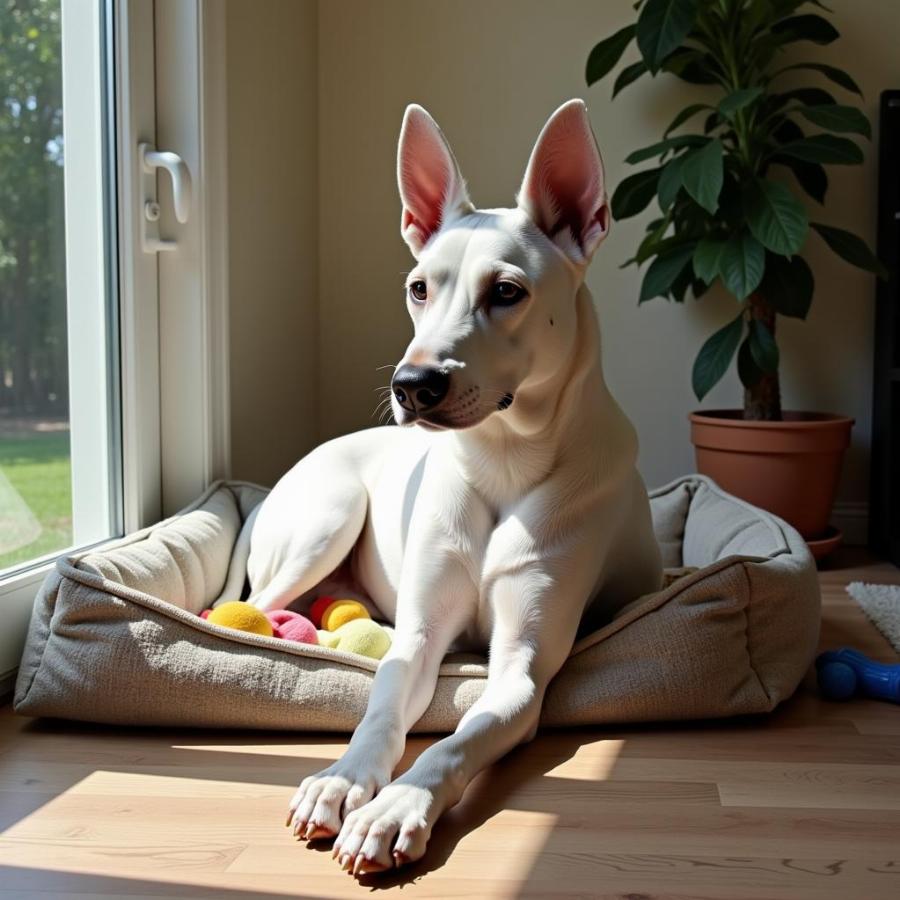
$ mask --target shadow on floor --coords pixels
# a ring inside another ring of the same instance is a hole
[[[4,895],[11,893],[19,897],[50,897],[57,896],[66,898],[123,897],[189,898],[193,900],[254,900],[260,898],[290,897],[299,900],[312,900],[318,895],[297,893],[292,889],[276,893],[254,890],[227,889],[219,886],[209,887],[173,882],[160,881],[14,866],[0,865],[0,883]]]

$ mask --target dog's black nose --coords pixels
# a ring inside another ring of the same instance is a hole
[[[436,407],[446,396],[449,390],[450,382],[450,374],[441,368],[405,364],[395,372],[391,385],[393,393],[399,404],[409,412],[420,413]]]

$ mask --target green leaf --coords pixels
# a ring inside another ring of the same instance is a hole
[[[828,177],[823,167],[819,164],[806,162],[788,157],[782,158],[777,155],[772,157],[772,162],[784,165],[792,171],[797,181],[806,193],[821,204],[824,203],[825,196],[828,186]]]
[[[703,345],[695,361],[692,372],[692,386],[697,399],[701,401],[726,372],[734,355],[743,332],[743,313],[739,313],[735,319],[712,335]]]
[[[648,268],[644,277],[639,298],[639,304],[658,296],[665,296],[668,292],[677,278],[685,268],[694,253],[695,241],[668,249],[659,255]]]
[[[763,88],[759,87],[736,90],[723,99],[718,106],[719,113],[728,119],[732,119],[735,113],[753,102],[763,94]]]
[[[661,68],[665,71],[675,75],[688,83],[702,85],[717,83],[715,62],[711,56],[698,50],[687,47],[679,47],[668,56],[662,64]]]
[[[702,280],[696,278],[690,283],[691,291],[695,299],[699,299],[709,290],[709,285],[705,284]]]
[[[614,83],[612,97],[615,98],[620,91],[643,75],[648,71],[646,64],[641,60],[627,66],[621,70]]]
[[[635,27],[632,23],[594,46],[587,61],[585,74],[587,85],[592,85],[604,77],[618,62],[635,35]]]
[[[832,104],[827,105],[805,106],[797,110],[801,115],[814,124],[833,132],[855,133],[863,135],[871,140],[872,134],[871,125],[867,117],[858,109],[854,107]]]
[[[700,240],[695,250],[693,258],[693,268],[697,277],[706,284],[710,284],[719,277],[721,258],[726,246],[727,241],[708,237]]]
[[[773,374],[778,370],[779,357],[778,348],[773,335],[765,324],[755,319],[751,319],[749,331],[750,349],[754,362],[765,374]]]
[[[851,140],[830,135],[816,135],[787,143],[779,147],[777,151],[778,155],[791,156],[809,162],[829,164],[861,164],[864,159],[862,150]]]
[[[772,132],[772,136],[777,144],[784,144],[798,140],[802,140],[805,136],[804,132],[797,123],[790,119],[784,118]]]
[[[759,286],[764,272],[765,258],[763,246],[749,233],[743,232],[727,240],[719,261],[721,276],[726,289],[741,302]]]
[[[621,220],[638,214],[649,204],[655,195],[661,169],[657,168],[636,173],[627,177],[619,184],[612,197],[611,208],[614,218]]]
[[[787,71],[802,69],[803,70],[817,71],[833,82],[844,88],[863,97],[862,91],[856,83],[847,73],[840,69],[826,64],[818,63],[800,63],[788,66],[774,73],[773,77]]]
[[[748,227],[755,238],[768,249],[783,255],[792,255],[800,249],[808,233],[808,218],[804,207],[785,186],[777,182],[757,178],[747,188],[744,201],[744,208]]]
[[[665,212],[673,203],[682,185],[682,170],[686,156],[682,155],[671,159],[664,167],[660,176],[657,189],[660,208]]]
[[[789,259],[776,254],[766,253],[765,274],[758,290],[779,314],[805,320],[813,299],[814,281],[813,275],[805,260],[798,254]]]
[[[772,25],[771,29],[773,33],[783,35],[790,41],[807,40],[820,45],[826,45],[831,43],[841,35],[828,20],[816,14],[806,14],[786,18]]]
[[[885,266],[877,258],[862,239],[847,231],[820,223],[811,223],[812,227],[816,230],[834,252],[846,261],[859,268],[872,272],[882,279],[887,279],[889,274]]]
[[[686,156],[682,168],[682,183],[689,195],[702,207],[712,214],[716,212],[723,181],[723,148],[719,139],[713,139],[702,148],[690,151]]]
[[[693,279],[692,267],[689,262],[679,274],[674,281],[670,290],[670,294],[675,301],[679,303],[683,303],[687,291],[690,286]]]
[[[636,36],[638,45],[644,60],[651,72],[656,73],[665,58],[680,45],[692,28],[696,13],[697,0],[646,0],[640,12],[637,22]]]
[[[704,145],[710,140],[703,136],[690,134],[676,136],[669,138],[633,152],[626,157],[625,162],[631,164],[635,164],[660,155],[668,151],[687,146],[693,147]]]
[[[764,373],[759,369],[754,361],[750,348],[750,340],[748,335],[741,344],[738,352],[737,363],[738,374],[741,382],[744,387],[749,389],[755,386],[761,379]]]
[[[706,104],[699,103],[690,105],[677,114],[664,132],[664,137],[666,137],[672,132],[693,116],[704,110],[713,108]]]
[[[661,253],[669,247],[681,241],[681,239],[674,236],[664,238],[665,232],[671,223],[664,218],[653,221],[654,228],[647,227],[648,232],[640,244],[634,257],[619,267],[624,268],[631,264],[641,264],[651,257]]]
[[[832,104],[836,102],[832,95],[822,89],[814,87],[808,87],[789,90],[779,94],[773,95],[772,99],[777,101],[780,107],[790,101],[794,100],[804,105],[817,106]]]

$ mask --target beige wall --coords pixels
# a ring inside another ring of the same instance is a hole
[[[591,0],[380,0],[321,0],[318,9],[319,272],[318,439],[374,424],[375,388],[386,383],[387,373],[377,367],[397,361],[411,333],[400,288],[411,259],[398,234],[399,209],[394,178],[396,138],[404,107],[410,100],[422,103],[434,114],[450,139],[477,204],[508,206],[518,185],[533,142],[547,115],[562,101],[576,95],[587,99],[612,188],[633,169],[621,162],[629,151],[658,139],[663,126],[693,92],[673,79],[637,83],[611,103],[609,82],[587,89],[583,80],[584,61],[592,45],[631,18],[631,2]],[[685,414],[697,406],[690,389],[690,365],[706,335],[732,316],[733,299],[713,295],[678,306],[659,299],[637,308],[639,276],[635,268],[619,269],[641,236],[646,216],[616,224],[588,276],[603,326],[606,377],[641,433],[641,468],[652,485],[694,468]],[[839,496],[847,501],[866,499],[874,282],[829,254],[813,235],[807,254],[817,276],[816,298],[807,324],[781,319],[785,407],[840,411],[856,416],[858,424]],[[895,52],[900,6],[881,0],[840,1],[834,21],[845,37],[835,48],[807,52],[848,68],[866,91],[865,108],[874,119],[880,89],[900,83],[900,56]],[[875,157],[871,151],[865,168],[832,168],[828,206],[813,214],[874,239]],[[309,106],[308,83],[261,101],[267,112],[259,139],[272,140],[264,125],[275,122],[277,149],[304,136],[293,113]],[[307,15],[281,8],[282,22],[274,26],[269,3],[266,16],[242,15],[271,30],[279,48],[289,44],[296,55],[308,52]],[[267,376],[299,404],[304,391],[299,365],[269,352],[244,363],[261,383],[260,367],[280,367],[277,377]],[[266,327],[306,333],[313,310],[284,303],[279,311],[272,305]],[[741,390],[733,371],[702,405],[708,408],[739,405]],[[270,400],[258,396],[245,406],[256,434],[269,434]],[[279,190],[297,196],[310,174],[298,164]],[[257,226],[266,221],[267,203],[283,204],[283,193],[255,202]],[[271,234],[288,243],[278,229],[267,228],[256,236],[260,254]],[[240,311],[245,327],[261,328],[252,306]],[[286,290],[280,276],[270,272],[266,280],[271,291]],[[295,259],[289,270],[291,291],[300,288]],[[235,308],[257,296],[248,283]],[[244,40],[230,22],[230,49]],[[258,61],[266,68],[274,66],[269,50]],[[236,7],[259,8],[246,0],[229,0]],[[244,177],[232,159],[233,184]],[[308,257],[308,246],[292,248]],[[253,338],[241,333],[238,344]]]
[[[270,484],[316,442],[318,322],[317,121],[317,6],[315,0],[266,0],[265,4],[241,0],[227,0],[229,249],[230,259],[232,467],[233,476]]]

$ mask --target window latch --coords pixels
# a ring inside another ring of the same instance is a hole
[[[147,253],[174,250],[178,246],[175,240],[159,238],[159,229],[160,208],[157,198],[157,184],[156,173],[159,168],[169,172],[172,182],[174,211],[176,220],[183,225],[188,222],[192,198],[192,181],[190,171],[184,160],[174,152],[156,150],[150,143],[140,143],[138,147],[142,189],[142,249]]]

